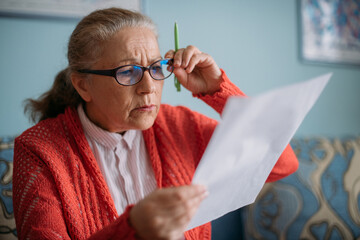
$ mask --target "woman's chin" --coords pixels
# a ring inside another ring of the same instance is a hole
[[[142,118],[132,124],[133,126],[132,130],[133,129],[140,130],[146,130],[152,127],[154,123],[155,119],[155,117],[151,116],[143,116]]]
[[[154,123],[155,119],[149,119],[148,121],[144,122],[139,126],[139,130],[146,130],[152,127]]]

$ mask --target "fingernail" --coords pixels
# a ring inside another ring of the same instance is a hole
[[[206,190],[202,195],[202,197],[203,199],[209,196],[209,191]]]
[[[206,186],[202,185],[198,185],[199,190],[203,193],[208,191]]]

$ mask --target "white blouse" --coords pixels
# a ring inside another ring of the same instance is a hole
[[[157,185],[153,170],[149,158],[141,130],[129,130],[123,135],[116,133],[109,132],[97,126],[88,119],[81,104],[77,109],[86,138],[93,152],[114,201],[116,209],[119,215],[124,212],[125,208],[130,204],[135,204],[147,195],[156,189]]]

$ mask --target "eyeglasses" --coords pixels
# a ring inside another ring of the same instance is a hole
[[[84,73],[93,74],[106,76],[110,76],[114,77],[117,82],[121,85],[128,86],[134,85],[141,81],[143,77],[145,71],[148,71],[151,77],[156,80],[163,80],[167,78],[172,74],[173,70],[173,59],[162,59],[153,63],[147,67],[145,67],[138,65],[125,65],[118,67],[114,69],[106,70],[96,70],[82,69],[77,72]]]

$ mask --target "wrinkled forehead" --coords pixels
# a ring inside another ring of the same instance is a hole
[[[140,64],[145,66],[148,65],[160,57],[160,53],[157,38],[155,34],[150,29],[146,28],[132,27],[134,28],[125,28],[116,33],[112,38],[105,42],[102,57],[101,57],[106,64],[110,64],[114,67],[118,66],[122,64]]]
[[[120,39],[119,43],[124,51],[131,54],[135,51],[142,50],[156,51],[159,50],[157,38],[155,36],[151,31],[147,29],[143,29],[142,31],[123,31],[123,33],[120,32]]]

